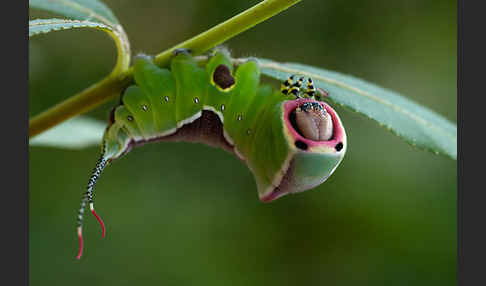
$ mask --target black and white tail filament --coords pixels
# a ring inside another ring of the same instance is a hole
[[[105,238],[105,228],[104,224],[102,220],[95,211],[94,207],[93,194],[93,190],[96,183],[101,173],[105,167],[107,163],[107,161],[102,154],[95,167],[90,178],[87,186],[87,190],[84,194],[81,202],[81,206],[78,213],[78,218],[77,229],[79,244],[79,251],[77,257],[78,261],[81,258],[83,250],[82,225],[85,208],[87,203],[89,203],[90,211],[95,217],[98,221],[101,226],[102,230],[102,237]]]

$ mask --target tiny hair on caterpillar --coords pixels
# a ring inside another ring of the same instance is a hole
[[[93,191],[96,183],[104,168],[134,148],[149,142],[180,141],[203,143],[215,147],[219,147],[235,155],[248,166],[255,179],[259,199],[263,202],[269,202],[285,195],[309,190],[321,184],[333,173],[344,157],[347,147],[346,135],[342,122],[334,109],[322,100],[328,93],[315,87],[311,78],[292,75],[282,83],[279,90],[267,85],[260,84],[260,72],[257,60],[249,60],[235,67],[227,50],[217,49],[210,54],[207,62],[202,68],[187,49],[177,49],[174,54],[167,69],[155,65],[149,56],[141,55],[135,58],[133,66],[135,84],[131,85],[123,92],[119,105],[112,110],[109,123],[103,136],[101,155],[93,171],[82,199],[78,215],[77,231],[80,249],[76,258],[81,259],[83,248],[82,227],[84,211],[87,205],[102,227],[102,237],[106,236],[103,222],[94,209]]]

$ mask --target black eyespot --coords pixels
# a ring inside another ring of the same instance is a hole
[[[340,143],[336,144],[335,148],[339,153],[340,149],[341,151],[343,147],[343,143],[342,142],[338,142]]]
[[[309,149],[308,148],[308,146],[305,142],[298,140],[295,142],[295,146],[300,149],[305,150]]]
[[[235,84],[235,81],[229,69],[226,65],[220,64],[221,65],[217,66],[213,74],[213,80],[220,88],[225,89],[229,88]]]

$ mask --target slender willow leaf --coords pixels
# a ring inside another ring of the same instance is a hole
[[[88,27],[100,29],[106,31],[114,40],[117,48],[118,54],[117,62],[112,72],[108,77],[117,77],[129,68],[131,53],[128,38],[123,28],[118,21],[109,8],[101,2],[97,0],[29,0],[29,7],[45,10],[65,16],[70,18],[61,23],[59,19],[54,19],[34,20],[29,22],[29,36],[56,30],[83,27]],[[73,21],[78,20],[79,22]]]
[[[30,140],[29,145],[34,146],[44,146],[71,149],[79,149],[91,146],[95,146],[99,145],[102,139],[104,131],[106,127],[106,123],[104,122],[85,117],[76,117],[61,124],[37,136]]]
[[[83,28],[87,27],[90,28],[94,28],[111,32],[112,28],[106,25],[99,23],[95,22],[74,20],[56,19],[38,19],[36,20],[29,21],[29,37],[35,35],[43,33],[47,33],[51,31],[55,31],[68,29],[79,28]]]
[[[313,78],[315,87],[321,88],[329,92],[329,99],[336,103],[362,114],[374,120],[413,146],[456,159],[457,155],[457,126],[442,116],[429,109],[418,104],[394,92],[351,76],[305,65],[293,63],[279,63],[266,59],[258,59],[263,74],[284,81],[289,75],[295,74]],[[247,59],[237,59],[236,63],[244,61]]]
[[[119,24],[118,20],[107,6],[98,0],[29,0],[29,7],[45,10],[65,16],[71,19],[82,20],[88,20],[92,22],[99,22],[114,27]]]

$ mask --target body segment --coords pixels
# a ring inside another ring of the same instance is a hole
[[[106,146],[114,146],[116,150],[105,150],[106,154],[116,154],[105,158],[110,161],[120,156],[133,144],[161,139],[174,133],[180,128],[200,118],[203,110],[211,111],[217,114],[223,126],[225,139],[233,146],[235,154],[249,165],[251,170],[260,174],[259,190],[267,188],[273,184],[275,174],[279,172],[283,163],[288,155],[290,148],[283,135],[283,127],[280,116],[283,102],[292,99],[292,95],[284,95],[278,91],[259,84],[260,75],[257,62],[249,61],[239,66],[235,73],[231,75],[232,67],[228,58],[219,52],[208,64],[209,69],[200,68],[189,54],[181,53],[171,61],[171,70],[158,68],[147,58],[138,58],[135,63],[135,77],[136,85],[129,87],[122,96],[122,104],[115,109],[115,121],[108,129],[104,141],[116,141],[122,144],[106,144]],[[221,87],[212,75],[222,65],[226,66],[230,76],[234,78],[234,85]],[[262,148],[252,148],[258,144]]]
[[[112,112],[112,119],[104,134],[101,160],[103,166],[97,165],[97,179],[102,169],[137,145],[157,141],[185,141],[200,142],[220,147],[234,154],[247,164],[254,176],[260,200],[268,202],[286,194],[304,191],[320,184],[328,178],[340,163],[347,148],[346,135],[339,117],[330,106],[313,98],[316,91],[310,78],[304,92],[299,91],[304,78],[299,78],[294,84],[292,77],[283,84],[280,91],[260,84],[260,72],[256,61],[247,61],[234,70],[230,56],[223,51],[217,51],[204,67],[199,66],[192,56],[187,53],[179,53],[172,60],[168,69],[158,67],[146,56],[136,58],[134,65],[135,84],[127,88],[121,98],[121,103]],[[78,228],[81,242],[82,215],[87,201],[92,205],[92,193],[96,180],[90,180],[90,184],[82,203]]]

